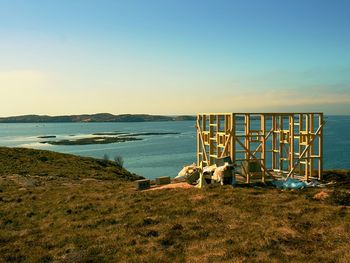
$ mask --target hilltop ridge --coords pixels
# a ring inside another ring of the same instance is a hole
[[[6,117],[0,117],[0,123],[30,123],[53,122],[141,122],[164,121],[174,121],[195,120],[195,116],[184,115],[178,116],[148,115],[150,114],[123,114],[115,115],[108,113],[99,113],[95,114],[68,115],[53,116],[43,115],[26,115]]]

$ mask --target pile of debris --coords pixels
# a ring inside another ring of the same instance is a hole
[[[159,177],[154,180],[145,179],[136,181],[135,186],[137,190],[150,190],[170,188],[188,188],[196,186],[196,187],[201,188],[206,185],[210,184],[233,185],[237,185],[238,182],[253,183],[246,180],[248,173],[258,176],[262,174],[263,170],[258,160],[242,162],[240,167],[233,163],[230,157],[217,158],[214,165],[209,166],[197,165],[195,163],[183,167],[176,177],[172,179],[168,176]],[[283,174],[279,174],[269,177],[269,179],[263,183],[266,186],[275,187],[282,190],[295,190],[313,187],[314,188],[330,188],[328,187],[349,189],[350,174],[342,174],[338,171],[325,176],[327,180],[319,181],[317,180],[305,181],[290,177],[283,177]],[[254,183],[260,185],[261,187],[261,183]]]
[[[239,168],[238,166],[232,162],[230,157],[217,158],[214,165],[203,167],[198,166],[194,163],[183,168],[175,179],[185,181],[191,185],[195,184],[200,188],[207,184],[236,185],[239,180],[236,176],[239,176],[246,179],[247,173],[256,174],[262,174],[262,169],[258,161],[243,162]],[[277,179],[277,177],[272,177],[268,184],[282,190],[294,190],[315,187],[322,188],[327,186],[332,183],[322,183],[316,180],[313,180],[309,182],[290,177]]]
[[[235,170],[235,166],[231,161],[230,157],[217,158],[215,165],[203,167],[198,166],[194,163],[190,165],[184,167],[175,178],[175,180],[184,180],[190,184],[196,184],[199,188],[207,184],[236,185]]]

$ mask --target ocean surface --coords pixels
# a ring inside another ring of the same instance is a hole
[[[128,170],[151,179],[160,176],[168,176],[175,177],[184,165],[192,163],[196,161],[196,142],[195,123],[192,121],[179,121],[177,122],[149,122],[127,123],[28,123],[0,124],[0,146],[15,147],[23,147],[49,150],[83,156],[102,158],[106,154],[112,159],[117,155],[123,156],[124,161],[124,165]],[[350,116],[326,116],[326,122],[324,130],[324,169],[350,169]],[[177,132],[180,134],[170,135],[160,135],[144,136],[142,141],[132,141],[120,143],[87,145],[61,146],[40,143],[41,141],[67,139],[74,139],[82,137],[87,137],[94,133],[103,132],[117,132],[115,131],[128,133],[143,132]],[[58,138],[50,139],[41,139],[37,136],[46,136],[49,135],[54,135]]]

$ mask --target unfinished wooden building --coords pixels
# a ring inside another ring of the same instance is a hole
[[[248,183],[252,181],[261,180],[264,182],[270,178],[281,177],[296,177],[304,180],[317,179],[321,179],[323,166],[323,113],[316,112],[312,113],[202,113],[198,114],[196,123],[197,131],[197,165],[209,166],[215,164],[217,158],[229,156],[234,164],[241,168],[241,174]],[[253,170],[249,168],[252,163],[258,164],[259,170]]]

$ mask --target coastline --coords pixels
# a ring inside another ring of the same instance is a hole
[[[70,123],[79,122],[83,123],[114,122],[147,122],[170,121],[193,121],[197,118],[194,116],[186,115],[172,116],[160,115],[138,114],[123,114],[115,115],[108,113],[99,113],[95,114],[68,115],[55,116],[41,115],[26,115],[6,117],[0,117],[0,123]]]

